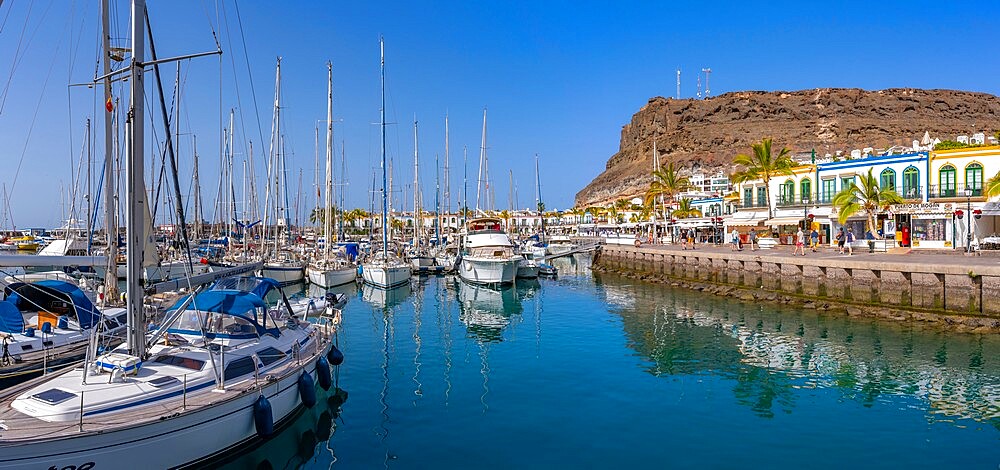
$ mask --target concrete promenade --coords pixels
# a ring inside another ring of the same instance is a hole
[[[664,281],[701,284],[708,283],[744,291],[712,289],[712,292],[736,295],[742,298],[773,300],[778,293],[786,303],[835,304],[860,313],[899,319],[910,318],[1000,329],[1000,258],[992,256],[969,256],[961,252],[868,253],[868,249],[854,250],[854,255],[840,254],[836,248],[822,247],[816,252],[806,249],[806,256],[792,256],[792,246],[781,246],[773,249],[752,251],[746,245],[742,251],[733,251],[729,245],[696,245],[696,250],[684,250],[680,245],[604,245],[595,263],[598,270],[611,271]]]

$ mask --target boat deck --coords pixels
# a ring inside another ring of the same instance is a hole
[[[258,381],[252,376],[234,383],[227,384],[226,389],[204,388],[190,394],[184,393],[174,397],[164,399],[156,404],[140,406],[126,412],[105,414],[72,422],[48,422],[24,414],[12,408],[12,403],[21,393],[51,378],[51,375],[40,377],[5,391],[0,400],[0,448],[16,445],[38,439],[49,439],[104,432],[143,425],[148,423],[196,412],[202,409],[237,397],[247,393],[255,393],[259,387],[265,388],[277,384],[278,380],[298,371],[301,363],[307,363],[322,354],[331,339],[330,335],[320,334],[321,341],[309,355],[282,365],[270,371]],[[107,374],[93,377],[95,381],[107,380]]]

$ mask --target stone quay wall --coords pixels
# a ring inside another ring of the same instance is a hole
[[[765,300],[825,309],[844,310],[849,314],[936,322],[1000,331],[1000,265],[963,264],[961,255],[940,257],[945,263],[864,260],[855,258],[829,259],[770,254],[763,256],[739,252],[677,251],[653,247],[636,247],[606,244],[594,257],[594,270],[600,272],[614,272],[635,278],[668,283],[751,301]]]

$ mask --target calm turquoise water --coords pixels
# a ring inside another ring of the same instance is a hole
[[[339,343],[347,358],[337,377],[341,393],[302,415],[289,429],[257,451],[229,465],[233,468],[507,468],[820,467],[998,468],[1000,452],[1000,337],[962,334],[746,303],[612,277],[590,275],[586,259],[560,260],[561,277],[499,291],[468,286],[449,278],[430,278],[391,294],[367,289],[357,290],[346,309]]]

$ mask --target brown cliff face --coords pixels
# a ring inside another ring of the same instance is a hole
[[[946,90],[893,89],[869,92],[861,89],[815,89],[792,92],[733,92],[703,100],[652,98],[621,130],[620,150],[608,160],[605,171],[575,195],[577,206],[603,205],[616,199],[643,194],[651,179],[653,141],[655,137],[662,164],[672,160],[683,168],[700,170],[709,175],[717,169],[730,171],[732,157],[740,153],[750,153],[750,144],[770,135],[774,140],[775,151],[784,146],[796,153],[815,149],[818,156],[867,147],[888,148],[894,145],[909,146],[928,130],[933,138],[953,139],[958,135],[985,131],[991,133],[1000,128],[1000,98],[991,94]]]

